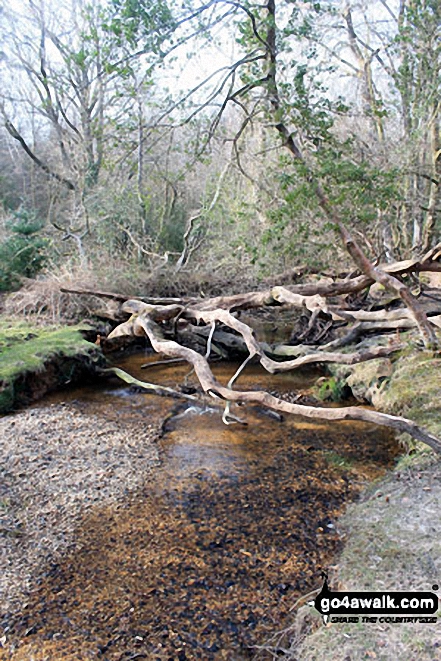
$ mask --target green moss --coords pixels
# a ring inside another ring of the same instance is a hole
[[[6,319],[0,319],[0,412],[4,413],[11,409],[15,402],[20,399],[20,390],[23,390],[23,384],[26,380],[25,375],[42,373],[52,360],[61,359],[60,373],[66,378],[66,372],[72,371],[72,363],[68,360],[80,357],[97,356],[98,350],[95,344],[90,343],[83,338],[81,331],[87,329],[83,326],[74,326],[61,328],[52,326],[33,326],[25,322]]]
[[[441,433],[441,359],[429,352],[409,353],[394,363],[394,369],[386,387],[381,390],[375,404],[379,410],[408,418],[440,437]],[[411,453],[408,457],[401,459],[399,468],[425,464],[433,458],[433,454],[425,447],[411,439],[406,435],[402,435],[400,439]]]
[[[0,350],[1,354],[0,373],[0,380],[4,382],[10,381],[24,371],[38,371],[42,369],[46,360],[55,355],[73,356],[79,353],[87,354],[94,345],[84,339],[81,334],[81,327],[56,328],[52,327],[32,328],[22,322],[12,326],[0,322]]]
[[[350,366],[341,365],[329,367],[337,379],[344,380],[358,400],[370,403],[379,411],[408,418],[441,438],[441,356],[432,352],[418,350],[412,337],[408,333],[400,339],[406,343],[405,349],[388,357]],[[427,454],[433,454],[425,446],[412,440],[407,434],[403,434],[398,438],[412,455],[404,460],[407,466],[414,466],[421,462],[427,464]]]
[[[343,400],[347,394],[347,390],[346,385],[344,381],[334,376],[333,376],[322,381],[317,391],[317,395],[320,400],[325,401],[329,401],[338,402]]]
[[[438,408],[440,404],[441,386],[441,358],[435,358],[428,352],[402,357],[400,361],[395,363],[393,372],[387,389],[382,399],[384,407],[391,413],[410,411],[422,413],[430,409],[432,415],[434,406]]]

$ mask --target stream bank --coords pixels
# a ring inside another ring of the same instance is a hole
[[[96,333],[90,327],[84,324],[60,327],[44,323],[29,323],[20,318],[0,317],[0,414],[5,414],[21,406],[25,406],[40,399],[46,394],[56,389],[86,381],[96,375],[97,368],[105,366],[105,360],[98,346],[85,337],[96,339]]]
[[[83,389],[48,400],[35,408],[1,419],[0,437],[7,439],[3,454],[8,459],[2,471],[1,515],[2,559],[7,569],[1,585],[4,633],[0,658],[16,661],[101,658],[106,659],[152,658],[165,659],[249,659],[256,653],[255,643],[269,648],[273,632],[288,627],[295,598],[317,586],[318,567],[327,566],[342,551],[332,573],[332,586],[371,590],[390,589],[425,589],[440,577],[439,510],[441,492],[439,462],[430,452],[405,440],[412,453],[402,459],[397,469],[365,491],[366,482],[380,476],[373,467],[378,461],[378,428],[369,431],[367,449],[373,468],[355,478],[354,463],[360,468],[359,425],[346,422],[346,442],[341,435],[330,448],[325,425],[296,422],[300,435],[286,433],[286,426],[277,428],[285,443],[273,445],[252,488],[257,485],[260,497],[242,499],[237,479],[219,472],[218,449],[230,447],[232,442],[196,445],[202,464],[194,466],[194,447],[172,435],[183,431],[169,426],[165,439],[158,443],[162,421],[171,411],[164,399],[151,406],[153,398],[114,385],[109,406],[102,407],[100,387],[89,387],[85,404]],[[294,627],[282,637],[287,656],[298,661],[327,658],[344,661],[366,659],[431,661],[441,658],[439,635],[423,625],[391,625],[361,629],[341,624],[323,628],[311,609],[302,609]],[[418,352],[393,365],[381,363],[356,367],[344,377],[362,400],[374,401],[380,409],[407,415],[439,434],[439,364],[432,357]],[[219,501],[227,500],[230,520],[238,519],[253,504],[252,517],[268,508],[268,485],[274,484],[272,511],[282,508],[276,519],[277,544],[267,544],[268,554],[260,554],[261,519],[255,533],[257,552],[246,545],[254,536],[248,531],[235,555],[242,561],[230,566],[230,595],[213,578],[211,571],[224,577],[225,559],[231,557],[230,529],[225,527],[225,513],[219,511]],[[248,469],[268,445],[267,429],[278,427],[274,421],[267,427],[260,416],[251,425],[265,430],[253,443],[235,442]],[[178,490],[161,467],[165,457],[173,466],[191,467],[192,486],[189,494],[187,476],[181,476]],[[196,420],[204,426],[207,439],[216,427],[208,412],[197,418],[190,412],[181,420],[192,435]],[[190,622],[202,611],[199,632],[192,640],[184,615],[189,601],[197,606],[188,616]],[[311,523],[300,554],[290,546],[307,517]],[[237,598],[237,576],[253,575],[242,600]],[[302,499],[314,470],[317,481],[310,505]],[[206,545],[219,565],[201,562],[201,542]],[[301,568],[302,582],[291,578],[299,569],[292,556],[309,559]],[[210,512],[219,518],[213,528],[202,524]],[[302,502],[303,520],[297,521],[293,503]],[[171,582],[175,573],[187,576],[186,585]],[[347,502],[362,492],[362,501],[345,510]],[[185,370],[170,377],[170,386],[183,379]],[[148,601],[157,601],[161,607],[153,616]],[[259,588],[268,576],[271,589],[267,593]],[[287,465],[301,466],[297,472],[283,473]],[[304,430],[312,432],[315,442],[305,442]],[[195,511],[195,502],[207,505],[203,514]],[[149,584],[152,575],[161,579],[159,584]],[[206,607],[211,592],[218,598]],[[268,384],[283,391],[287,384]],[[341,477],[349,467],[351,479]],[[268,648],[260,657],[270,658]],[[147,641],[145,631],[154,632]],[[190,550],[184,558],[182,548]]]
[[[441,523],[439,514],[441,506],[441,467],[438,461],[426,455],[424,460],[420,458],[415,462],[402,460],[394,471],[365,491],[360,501],[349,506],[339,522],[341,531],[345,538],[342,552],[331,569],[331,583],[334,590],[373,591],[430,591],[441,582]],[[290,661],[320,661],[327,658],[336,661],[439,661],[441,657],[441,639],[440,620],[435,624],[412,622],[380,622],[363,624],[330,623],[325,627],[314,610],[303,606],[298,612],[294,624],[284,636],[287,651],[280,657]],[[441,607],[436,616],[441,618]]]
[[[422,444],[415,442],[406,435],[401,435],[400,442],[405,450],[395,469],[366,489],[359,502],[349,505],[339,522],[345,541],[342,552],[331,572],[331,586],[336,590],[396,591],[401,590],[425,591],[441,585],[441,463],[439,456]],[[366,661],[372,659],[380,661],[436,661],[441,659],[441,626],[422,623],[373,623],[362,625],[340,623],[323,626],[319,615],[306,607],[298,609],[295,621],[290,630],[271,643],[275,646],[282,640],[286,651],[282,657],[290,661],[317,661],[328,658],[338,661]],[[375,405],[379,410],[408,417],[441,436],[441,394],[440,359],[429,352],[412,350],[413,335],[404,334],[408,347],[395,360],[381,359],[349,367],[332,367],[334,378],[350,386],[353,393],[360,402]]]

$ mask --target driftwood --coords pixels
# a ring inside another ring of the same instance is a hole
[[[123,303],[121,309],[128,314],[155,311],[155,318],[161,321],[176,319],[176,330],[181,332],[182,339],[189,333],[206,337],[210,330],[191,325],[193,321],[206,324],[218,322],[236,332],[235,336],[217,329],[213,340],[220,345],[219,352],[224,355],[221,347],[240,353],[253,350],[257,354],[257,344],[248,326],[237,319],[235,313],[261,307],[283,306],[284,309],[295,308],[311,314],[308,330],[320,314],[330,320],[324,331],[332,327],[333,322],[355,323],[352,327],[348,327],[346,335],[325,345],[322,349],[329,350],[344,346],[360,338],[363,334],[390,332],[412,328],[418,325],[413,312],[407,308],[392,310],[350,310],[342,308],[343,300],[338,305],[329,303],[327,298],[319,294],[304,295],[280,286],[263,291],[237,295],[216,297],[183,304],[159,305],[146,304],[138,298]],[[433,334],[440,323],[441,304],[430,303],[432,309],[426,316],[427,322],[433,329]],[[277,356],[288,356],[291,349],[279,345],[276,349],[265,352]],[[270,363],[266,360],[265,369],[272,371]],[[178,323],[187,325],[185,329],[178,327]],[[289,365],[283,369],[292,369]],[[278,372],[284,368],[277,367]]]
[[[254,403],[276,411],[293,414],[307,418],[329,420],[359,420],[387,427],[410,434],[414,438],[425,443],[437,452],[441,453],[441,440],[429,432],[421,428],[412,421],[398,416],[394,416],[358,407],[334,408],[326,409],[287,402],[266,392],[258,391],[237,391],[231,387],[239,371],[230,381],[226,387],[218,382],[212,373],[206,357],[189,348],[185,347],[170,339],[165,339],[158,323],[164,313],[164,308],[145,309],[142,303],[138,303],[140,313],[131,319],[129,323],[119,326],[109,337],[129,331],[137,335],[143,333],[148,337],[154,350],[171,358],[182,358],[192,365],[204,392],[213,397],[226,401],[228,413],[230,402],[243,403]],[[251,329],[235,324],[235,330],[239,328],[250,351],[250,357],[257,355],[265,368],[272,367],[273,361],[265,356],[253,338]],[[192,311],[186,309],[185,315],[202,315],[211,321],[217,315],[225,322],[225,311],[212,312]],[[309,359],[306,355],[303,360]]]
[[[324,331],[331,329],[333,322],[343,321],[349,324],[354,322],[355,326],[348,331],[347,339],[336,340],[335,344],[331,343],[327,348],[343,346],[355,340],[365,333],[380,332],[391,332],[395,330],[412,328],[419,325],[413,311],[406,307],[395,310],[350,310],[342,308],[343,300],[337,304],[328,302],[328,296],[312,292],[322,291],[332,288],[334,295],[337,290],[332,284],[319,282],[313,285],[303,285],[311,294],[294,292],[290,289],[278,286],[261,292],[251,292],[244,294],[203,299],[189,299],[184,301],[180,299],[139,297],[129,300],[122,296],[119,299],[122,303],[121,308],[113,313],[114,321],[121,322],[121,312],[130,314],[140,312],[137,303],[142,303],[148,307],[143,309],[147,312],[150,308],[163,309],[164,321],[182,315],[182,310],[190,306],[195,318],[208,323],[210,318],[209,312],[225,311],[231,313],[269,307],[295,308],[311,314],[308,330],[314,325],[319,313],[330,320]],[[431,330],[430,338],[434,333],[434,327],[440,327],[441,300],[438,307],[424,315]],[[217,340],[226,347],[240,349],[241,339],[237,340],[223,336],[217,330]],[[117,295],[106,292],[95,292],[96,296],[104,295],[118,301]],[[71,290],[71,293],[83,293],[92,294],[91,290]],[[206,335],[205,330],[193,328],[194,334]],[[106,312],[106,318],[111,318],[112,312]],[[216,321],[223,321],[217,314]],[[231,324],[224,322],[233,329]]]
[[[126,335],[147,336],[154,350],[168,358],[187,361],[194,369],[204,392],[224,402],[223,420],[228,424],[235,419],[229,412],[232,403],[253,403],[278,412],[325,420],[362,420],[408,433],[441,453],[441,441],[432,434],[406,419],[356,407],[334,408],[330,409],[287,402],[266,392],[238,391],[233,386],[241,371],[250,360],[258,361],[268,373],[284,372],[316,363],[335,363],[351,364],[389,355],[402,347],[398,331],[418,328],[425,346],[436,347],[438,340],[436,333],[441,326],[441,297],[431,295],[429,302],[417,301],[397,278],[406,273],[441,270],[441,249],[434,249],[421,260],[411,260],[381,267],[371,266],[346,230],[344,234],[349,251],[365,274],[341,280],[325,279],[289,287],[277,286],[260,291],[209,298],[164,298],[140,297],[129,299],[117,294],[87,290],[70,290],[74,292],[110,298],[119,303],[116,318],[120,320],[122,314],[130,318],[116,327],[109,338]],[[319,321],[319,336],[330,327],[334,338],[321,346],[300,345],[280,344],[272,346],[259,342],[250,326],[240,319],[241,312],[261,308],[277,308],[285,310],[298,309],[308,328],[297,336],[304,339]],[[366,309],[351,309],[346,300],[348,294],[354,295],[372,285],[374,281],[392,289],[406,306],[393,309],[381,308],[381,302],[362,296]],[[232,353],[247,358],[226,386],[219,383],[212,374],[208,361],[211,353],[227,358]],[[396,336],[388,345],[359,349],[349,353],[336,351],[341,347],[354,342],[364,335],[394,331]],[[158,386],[155,393],[169,396],[181,396],[170,392]]]

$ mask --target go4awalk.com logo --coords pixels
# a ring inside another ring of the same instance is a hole
[[[368,623],[375,622],[392,623],[414,622],[437,623],[437,618],[436,614],[439,608],[439,598],[435,592],[394,592],[390,591],[380,592],[338,592],[329,590],[327,574],[323,573],[324,582],[321,591],[313,601],[309,602],[323,617],[325,624],[329,621],[336,622],[363,622]],[[432,590],[438,590],[439,585],[433,585]]]

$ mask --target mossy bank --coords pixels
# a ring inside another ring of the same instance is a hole
[[[350,366],[337,366],[333,367],[334,377],[339,383],[349,387],[356,399],[362,403],[372,404],[375,408],[383,412],[408,418],[437,435],[441,436],[441,355],[426,351],[416,350],[413,344],[411,335],[405,335],[406,348],[391,358],[383,358]],[[400,439],[408,450],[415,454],[430,452],[428,448],[410,439],[407,435],[403,434]]]
[[[79,325],[60,328],[52,326],[33,324],[11,318],[3,317],[0,321],[0,413],[4,414],[20,406],[25,405],[38,399],[48,392],[57,388],[91,378],[95,375],[97,368],[104,365],[104,358],[98,346],[84,338],[89,328]]]

